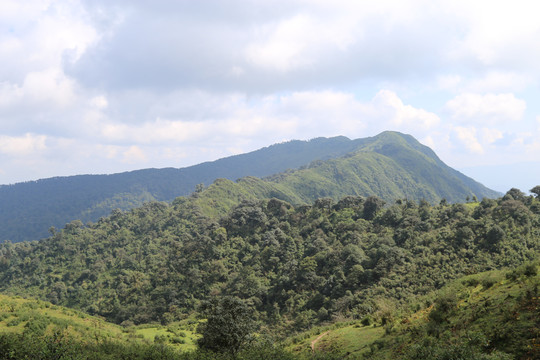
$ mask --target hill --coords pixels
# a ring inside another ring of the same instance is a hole
[[[248,153],[229,157],[184,168],[146,169],[110,175],[83,175],[52,178],[0,186],[0,225],[2,229],[0,241],[9,240],[16,242],[26,240],[36,240],[48,236],[48,230],[51,226],[60,227],[73,220],[78,219],[84,222],[95,221],[104,216],[108,216],[113,209],[129,210],[149,201],[171,201],[176,197],[190,194],[198,183],[209,184],[219,177],[234,180],[246,176],[266,176],[304,165],[317,159],[324,159],[340,156],[353,150],[357,141],[352,141],[344,137],[334,138],[319,138],[308,141],[293,141],[277,144]]]
[[[381,311],[358,320],[341,321],[318,327],[285,339],[270,347],[258,344],[234,358],[243,359],[277,358],[284,359],[407,359],[458,359],[468,360],[535,359],[540,356],[540,317],[538,317],[540,276],[537,262],[531,262],[510,270],[496,270],[463,277],[413,303],[408,303],[401,309]],[[35,358],[106,359],[128,358],[133,359],[223,359],[225,354],[207,354],[194,351],[192,331],[199,323],[191,319],[166,326],[154,325],[121,327],[72,309],[37,300],[0,295],[0,358],[19,359]]]
[[[323,358],[343,358],[342,349],[362,349],[358,354],[369,353],[371,357],[395,358],[395,352],[412,358],[418,349],[443,354],[463,348],[475,355],[488,350],[511,354],[521,352],[535,337],[518,336],[530,342],[515,343],[511,333],[522,334],[523,325],[535,329],[533,312],[537,313],[538,285],[523,282],[534,274],[529,264],[505,275],[481,275],[461,280],[461,288],[452,287],[435,296],[431,294],[459,277],[487,270],[519,265],[537,258],[540,251],[540,199],[513,189],[502,198],[462,204],[432,204],[402,199],[387,207],[376,197],[346,197],[338,201],[326,198],[316,200],[313,205],[294,206],[276,199],[242,202],[220,219],[206,217],[196,203],[196,196],[176,199],[172,204],[150,203],[128,212],[114,211],[112,215],[86,227],[77,220],[43,241],[0,244],[0,291],[6,294],[36,297],[50,301],[54,305],[16,305],[20,300],[10,297],[1,312],[0,328],[20,329],[23,335],[0,336],[0,340],[18,349],[39,348],[55,341],[55,333],[24,337],[24,328],[30,319],[25,312],[48,323],[62,322],[51,317],[56,310],[85,319],[81,311],[101,316],[128,329],[134,324],[162,323],[168,329],[195,317],[200,305],[206,300],[228,296],[236,297],[250,307],[261,337],[282,336],[330,323],[336,323],[311,339],[310,343],[325,332],[332,329],[314,344],[315,349],[332,349]],[[505,321],[524,320],[508,330],[485,318],[483,310],[504,309],[495,316]],[[174,331],[139,328],[134,333],[160,339],[174,337]],[[398,311],[412,303],[415,311],[425,308],[423,322],[415,322],[415,314],[406,321]],[[116,345],[114,351],[144,353],[155,348],[131,342],[127,345]],[[109,342],[86,343],[76,336],[74,342],[88,351],[101,351]],[[476,324],[454,337],[462,324]],[[481,334],[471,343],[468,329]],[[476,294],[491,287],[499,298],[487,293]],[[342,319],[356,319],[356,323],[340,324]],[[508,359],[496,352],[497,357],[483,357],[487,359]],[[486,346],[497,339],[497,347]],[[64,310],[58,306],[67,306],[75,310]],[[116,335],[107,335],[106,339],[116,339]],[[375,322],[377,327],[364,327]],[[465,308],[464,315],[455,315]]]
[[[275,198],[286,201],[294,205],[309,204],[320,198],[326,197],[338,200],[346,196],[367,196],[375,195],[388,203],[392,203],[397,199],[425,200],[433,204],[445,199],[450,202],[461,202],[467,199],[488,197],[493,198],[499,195],[444,164],[430,149],[422,145],[410,136],[392,132],[385,132],[373,138],[363,139],[363,143],[358,143],[356,150],[338,158],[315,161],[296,170],[291,170],[261,179],[253,177],[245,177],[234,182],[224,179],[219,179],[202,192],[196,194],[196,202],[208,216],[221,216],[244,199],[264,199]]]
[[[462,275],[518,264],[535,258],[540,248],[540,200],[514,189],[500,199],[464,204],[440,204],[418,203],[404,199],[382,208],[382,200],[375,197],[346,197],[338,201],[326,198],[315,201],[313,205],[295,206],[277,199],[243,202],[219,219],[205,216],[192,197],[176,199],[172,204],[150,203],[128,212],[115,211],[111,216],[85,227],[80,221],[72,222],[49,238],[38,242],[0,244],[0,292],[37,297],[104,317],[118,324],[128,321],[138,324],[179,320],[195,311],[200,302],[217,295],[236,296],[249,302],[257,312],[259,321],[287,332],[301,330],[339,316],[364,316],[384,306],[379,299],[384,298],[400,303],[433,290]]]
[[[388,201],[406,197],[414,200],[425,199],[432,202],[445,198],[451,202],[463,201],[466,197],[493,198],[500,195],[447,166],[428,148],[420,144],[411,136],[393,132],[385,132],[375,137],[353,140],[343,137],[319,138],[308,141],[294,141],[278,144],[249,153],[230,157],[181,169],[148,169],[112,175],[85,175],[47,179],[11,185],[0,186],[0,239],[13,241],[34,240],[46,237],[51,226],[60,227],[73,220],[78,219],[84,222],[97,221],[100,217],[108,215],[113,209],[128,210],[153,200],[170,202],[176,197],[191,194],[198,184],[210,184],[219,178],[234,180],[247,176],[266,177],[273,175],[261,191],[252,192],[244,190],[251,198],[276,197],[294,203],[310,203],[323,195],[337,199],[346,195],[376,195]],[[285,171],[302,168],[298,171]]]
[[[140,327],[130,326],[121,326],[107,322],[101,318],[89,315],[79,311],[59,306],[43,301],[0,294],[0,359],[110,359],[127,358],[134,359],[169,358],[176,353],[196,350],[193,332],[198,322],[192,319],[175,323],[165,327],[155,324],[151,324]]]
[[[396,311],[371,317],[319,327],[286,340],[287,348],[299,357],[308,357],[316,353],[323,359],[325,355],[350,359],[406,359],[462,359],[466,360],[535,359],[540,358],[540,338],[539,295],[540,277],[537,263],[532,262],[511,270],[485,272],[460,278],[426,297],[420,302],[408,304],[406,313]]]

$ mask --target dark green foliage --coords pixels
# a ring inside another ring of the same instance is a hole
[[[538,266],[537,262],[529,262],[522,265],[507,273],[506,277],[511,280],[516,280],[523,277],[527,278],[528,277],[533,277],[537,275],[538,273]]]
[[[85,342],[72,338],[64,331],[57,331],[52,335],[38,336],[34,334],[0,334],[0,359],[11,360],[26,360],[30,359],[34,360],[115,360],[119,359],[142,360],[173,360],[180,359],[183,357],[171,348],[161,345],[150,345],[136,342],[130,343],[104,342],[97,343]]]
[[[73,359],[87,359],[88,357],[81,353],[81,346],[70,339],[61,331],[57,331],[53,335],[47,336],[38,336],[34,333],[30,334],[0,334],[0,358],[8,360],[14,359],[38,359],[42,360]]]
[[[427,337],[422,343],[413,345],[403,359],[412,360],[423,360],[427,359],[440,360],[511,360],[516,358],[512,355],[496,351],[489,353],[485,351],[489,344],[487,339],[480,333],[473,333],[466,337],[457,339],[447,338],[440,339],[431,337]]]
[[[320,138],[309,141],[293,141],[275,145],[246,154],[226,158],[181,169],[149,169],[111,175],[89,175],[54,178],[10,185],[0,186],[0,241],[36,240],[47,236],[49,232],[77,218],[86,223],[107,215],[114,209],[128,210],[153,200],[170,202],[176,197],[193,193],[205,206],[206,213],[223,215],[243,199],[278,198],[295,204],[312,202],[319,198],[328,197],[337,200],[347,195],[377,196],[391,203],[397,198],[424,199],[436,204],[442,197],[452,202],[462,201],[467,197],[495,197],[500,195],[447,166],[429,149],[410,136],[394,132],[385,132],[373,138],[350,140],[344,137]],[[247,176],[235,187],[222,181],[205,189],[203,184],[211,184],[218,178],[234,180]],[[278,174],[265,181],[255,178]]]
[[[253,310],[243,301],[238,298],[229,296],[216,297],[204,302],[199,309],[201,314],[207,321],[200,324],[197,330],[202,336],[198,341],[199,348],[206,349],[215,352],[236,354],[240,349],[252,340],[255,324],[253,320]]]
[[[87,226],[73,222],[44,241],[0,244],[0,264],[10,264],[0,269],[0,291],[36,297],[105,317],[118,324],[158,322],[163,324],[180,319],[197,310],[200,303],[214,296],[235,296],[253,305],[255,319],[283,333],[305,329],[315,324],[343,316],[361,319],[382,310],[381,298],[392,299],[399,305],[431,291],[460,276],[494,268],[518,265],[534,258],[540,249],[540,215],[529,210],[537,202],[521,202],[523,220],[518,222],[507,210],[508,200],[499,199],[473,204],[431,205],[425,202],[417,204],[409,200],[400,200],[387,207],[372,212],[373,220],[365,220],[367,199],[361,197],[347,197],[341,200],[321,199],[312,206],[294,206],[279,200],[243,201],[220,220],[205,217],[191,198],[179,198],[172,204],[150,203],[129,212],[116,211],[109,217]],[[377,205],[381,199],[372,198],[369,202]]]
[[[384,201],[383,201],[379,198],[375,196],[369,196],[364,203],[364,218],[367,220],[371,220],[374,218],[378,211],[380,211],[384,205]]]
[[[46,329],[49,324],[49,320],[43,317],[37,316],[35,316],[27,322],[24,327],[24,333],[27,334],[31,334],[34,336],[40,336],[44,335]]]
[[[540,279],[537,274],[538,261],[524,264],[505,273],[501,271],[493,271],[470,276],[451,284],[438,293],[433,306],[416,313],[409,319],[402,320],[393,333],[384,337],[378,341],[378,350],[365,355],[365,359],[465,359],[469,360],[480,359],[540,359],[540,349],[538,345],[540,338],[540,319],[538,315]],[[483,284],[483,288],[479,289],[478,284]]]
[[[505,235],[505,231],[499,226],[495,224],[488,230],[486,238],[487,242],[489,248],[492,249],[500,242],[504,239]]]

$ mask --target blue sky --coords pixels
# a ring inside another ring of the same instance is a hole
[[[540,8],[536,1],[373,1],[317,0],[257,1],[253,0],[207,1],[0,0],[0,185],[55,176],[95,173],[111,173],[150,167],[181,167],[248,151],[286,140],[342,135],[352,138],[371,136],[388,129],[408,133],[435,150],[444,162],[500,192],[515,186],[525,191],[540,183],[540,23],[537,18]]]

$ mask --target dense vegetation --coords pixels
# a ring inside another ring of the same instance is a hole
[[[168,202],[147,201],[157,198],[148,187],[114,196],[85,214],[96,214],[112,206],[120,207],[94,223],[72,220],[60,230],[51,227],[49,237],[38,242],[0,243],[0,293],[0,331],[0,358],[11,359],[304,359],[395,359],[532,359],[540,356],[538,255],[540,251],[540,185],[530,190],[530,197],[515,188],[498,198],[478,184],[447,167],[428,149],[406,135],[387,132],[374,138],[351,141],[345,138],[320,139],[307,143],[286,143],[261,152],[278,153],[282,149],[297,145],[306,150],[320,142],[319,156],[337,143],[346,156],[335,149],[329,158],[265,178],[245,177],[235,182],[222,178],[205,188],[201,183],[191,195]],[[155,189],[169,187],[164,183],[155,183]],[[300,151],[295,161],[306,158]],[[82,201],[71,209],[82,209]]]
[[[0,291],[32,296],[101,316],[119,324],[138,324],[156,321],[166,323],[183,318],[196,310],[202,301],[218,295],[231,295],[245,300],[253,307],[255,319],[262,325],[287,332],[304,330],[315,324],[343,317],[361,318],[391,310],[399,304],[429,292],[460,276],[490,269],[516,265],[535,258],[540,248],[540,200],[513,189],[498,200],[485,199],[478,203],[430,205],[426,202],[400,200],[386,207],[378,197],[347,197],[337,202],[327,198],[319,199],[311,206],[296,207],[279,200],[246,201],[236,207],[226,216],[218,220],[204,216],[196,207],[196,196],[176,199],[171,206],[164,203],[152,203],[128,212],[117,211],[96,223],[85,226],[79,221],[72,222],[49,238],[42,241],[0,245]]]
[[[473,360],[540,359],[540,277],[537,262],[530,262],[510,270],[496,270],[463,277],[402,309],[401,313],[395,312],[385,319],[384,325],[368,317],[358,321],[348,321],[316,328],[288,339],[288,349],[299,357],[308,356],[313,352],[332,355],[338,358],[379,360],[386,359],[431,359],[435,360],[452,359]]]
[[[179,196],[188,195],[194,190],[197,184],[211,184],[217,177],[233,180],[246,176],[254,176],[263,177],[307,164],[315,160],[335,158],[354,150],[361,139],[352,141],[344,137],[314,139],[310,141],[294,141],[278,144],[245,154],[225,158],[180,169],[147,169],[110,175],[85,175],[53,178],[0,186],[0,225],[2,229],[0,240],[10,240],[16,242],[24,240],[35,240],[46,237],[50,226],[61,227],[66,223],[76,219],[85,222],[98,220],[101,216],[106,216],[114,209],[129,210],[151,200],[170,201]]]
[[[435,359],[531,359],[538,355],[538,266],[534,262],[540,250],[540,187],[533,188],[531,197],[513,188],[501,198],[450,204],[443,200],[436,205],[404,199],[387,204],[378,197],[319,198],[311,205],[294,206],[279,199],[245,200],[224,180],[189,197],[176,199],[172,204],[152,202],[131,211],[117,211],[93,224],[73,221],[44,241],[0,244],[0,292],[42,298],[52,303],[0,296],[0,357],[8,359],[38,358],[109,359],[121,358],[146,359],[243,359],[302,358]],[[234,199],[229,205],[221,205],[224,217],[208,216],[210,194],[220,188],[223,195],[214,205]],[[435,290],[464,275],[517,266],[513,271],[495,271],[466,277],[434,294]],[[288,350],[275,343],[277,339],[307,330],[311,331],[291,339]],[[247,178],[235,185],[248,184],[256,189],[262,181]],[[80,311],[103,317],[122,326],[105,323]],[[194,352],[196,341],[200,348]]]
[[[526,263],[512,270],[501,271],[497,270],[463,277],[407,306],[378,318],[367,316],[360,320],[348,320],[318,327],[279,342],[265,336],[251,336],[249,343],[241,339],[253,334],[251,311],[241,299],[230,297],[215,297],[202,308],[209,325],[200,329],[203,336],[200,349],[180,348],[186,327],[176,323],[168,325],[163,335],[157,333],[155,328],[120,327],[91,316],[44,302],[0,295],[0,358],[5,359],[244,359],[400,359],[436,359],[489,360],[536,359],[540,357],[540,275],[537,261]],[[147,340],[141,334],[151,329],[152,337]],[[214,351],[204,350],[210,346]]]
[[[113,175],[88,175],[48,179],[11,185],[0,186],[0,241],[9,240],[16,242],[24,240],[35,240],[46,237],[51,226],[62,227],[65,223],[78,219],[85,223],[107,215],[114,209],[129,210],[152,200],[169,202],[178,196],[190,194],[198,184],[210,184],[218,178],[233,180],[247,176],[263,177],[273,175],[266,182],[258,179],[259,183],[251,187],[242,186],[235,190],[247,198],[274,197],[296,204],[311,203],[318,198],[328,196],[337,200],[346,195],[357,195],[368,196],[374,194],[388,201],[398,198],[423,199],[435,203],[444,198],[451,202],[463,202],[467,197],[494,198],[500,195],[447,166],[428,148],[422,145],[410,136],[393,132],[386,132],[372,138],[350,140],[344,137],[320,138],[309,141],[293,141],[275,145],[249,153],[181,169],[149,169]],[[237,202],[233,201],[226,211]]]

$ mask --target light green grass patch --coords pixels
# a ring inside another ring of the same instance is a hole
[[[331,351],[337,348],[343,353],[348,356],[353,355],[359,355],[369,350],[371,344],[376,340],[383,336],[384,332],[383,327],[364,326],[357,324],[334,330],[331,330],[325,335],[321,337],[314,347],[314,351]]]
[[[134,333],[135,337],[141,338],[150,343],[163,343],[174,347],[179,350],[186,351],[196,350],[196,340],[200,336],[179,323],[173,323],[168,326],[152,325],[145,325],[135,328]]]

